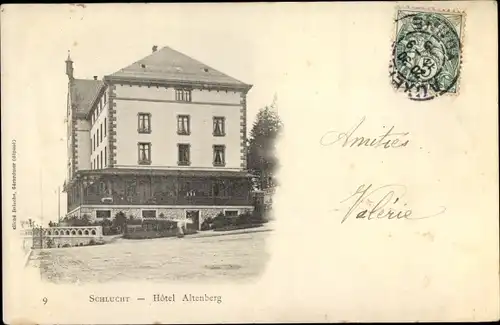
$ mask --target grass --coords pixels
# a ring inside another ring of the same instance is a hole
[[[123,238],[128,239],[148,239],[159,238],[176,237],[178,234],[176,230],[174,231],[137,231],[128,233],[123,235]],[[197,233],[197,231],[189,229],[188,229],[184,231],[184,235],[189,235]]]
[[[232,225],[214,229],[214,231],[219,232],[223,231],[227,231],[243,229],[251,228],[255,228],[263,226],[262,224],[244,224],[240,225]]]

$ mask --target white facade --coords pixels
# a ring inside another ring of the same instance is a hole
[[[175,101],[175,88],[153,87],[130,85],[116,85],[114,92],[115,114],[116,120],[114,128],[116,132],[115,139],[116,148],[115,153],[116,168],[157,168],[225,170],[241,170],[241,124],[242,114],[241,93],[235,91],[193,90],[191,94],[191,102]],[[140,165],[138,159],[138,143],[151,143],[151,165]],[[178,166],[178,144],[190,144],[190,164],[186,166]],[[139,113],[151,114],[151,133],[138,133],[138,117]],[[179,135],[177,131],[177,115],[189,115],[190,135]],[[225,145],[225,166],[214,166],[214,145]],[[225,136],[214,136],[213,131],[213,117],[224,117]]]
[[[90,142],[89,135],[91,127],[90,121],[81,119],[77,119],[76,122],[76,130],[75,130],[77,141],[78,148],[77,153],[79,158],[77,162],[77,166],[78,170],[83,170],[90,169],[90,161],[88,158],[90,155]]]
[[[92,128],[87,136],[89,140],[89,144],[91,148],[89,148],[89,154],[85,157],[89,157],[88,162],[88,169],[101,169],[106,168],[109,164],[109,142],[108,131],[109,127],[108,108],[109,105],[108,96],[102,95],[96,102],[94,109],[90,113],[90,121],[92,124]]]

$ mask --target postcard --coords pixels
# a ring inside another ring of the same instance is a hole
[[[10,4],[1,6],[3,294],[5,324],[131,324],[214,323],[484,321],[499,319],[498,63],[497,4],[491,1],[450,1],[444,2],[105,4]]]

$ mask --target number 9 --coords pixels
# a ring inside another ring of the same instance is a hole
[[[45,296],[43,299],[44,305],[46,305],[48,301],[48,300]]]

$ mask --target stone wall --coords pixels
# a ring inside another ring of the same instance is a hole
[[[103,234],[102,233],[102,226],[91,226],[87,227],[53,227],[40,229],[38,228],[25,230],[20,234],[23,238],[23,245],[25,246],[31,244],[32,247],[37,248],[51,248],[69,246],[71,247],[88,245],[91,241],[98,243],[102,241]]]
[[[142,219],[142,210],[155,210],[157,217],[153,219],[159,219],[175,221],[186,222],[186,211],[198,211],[200,212],[199,216],[200,224],[208,217],[213,217],[222,212],[223,214],[225,210],[238,211],[238,214],[242,214],[246,212],[252,212],[253,207],[224,206],[220,207],[199,207],[195,206],[179,207],[156,207],[152,206],[132,207],[126,207],[118,208],[115,206],[105,206],[101,207],[81,207],[81,215],[88,214],[91,218],[92,221],[102,221],[102,218],[96,218],[96,210],[111,210],[111,220],[120,212],[123,212],[128,219],[131,215],[135,219]],[[78,216],[80,215],[80,211],[78,209],[71,214]]]

